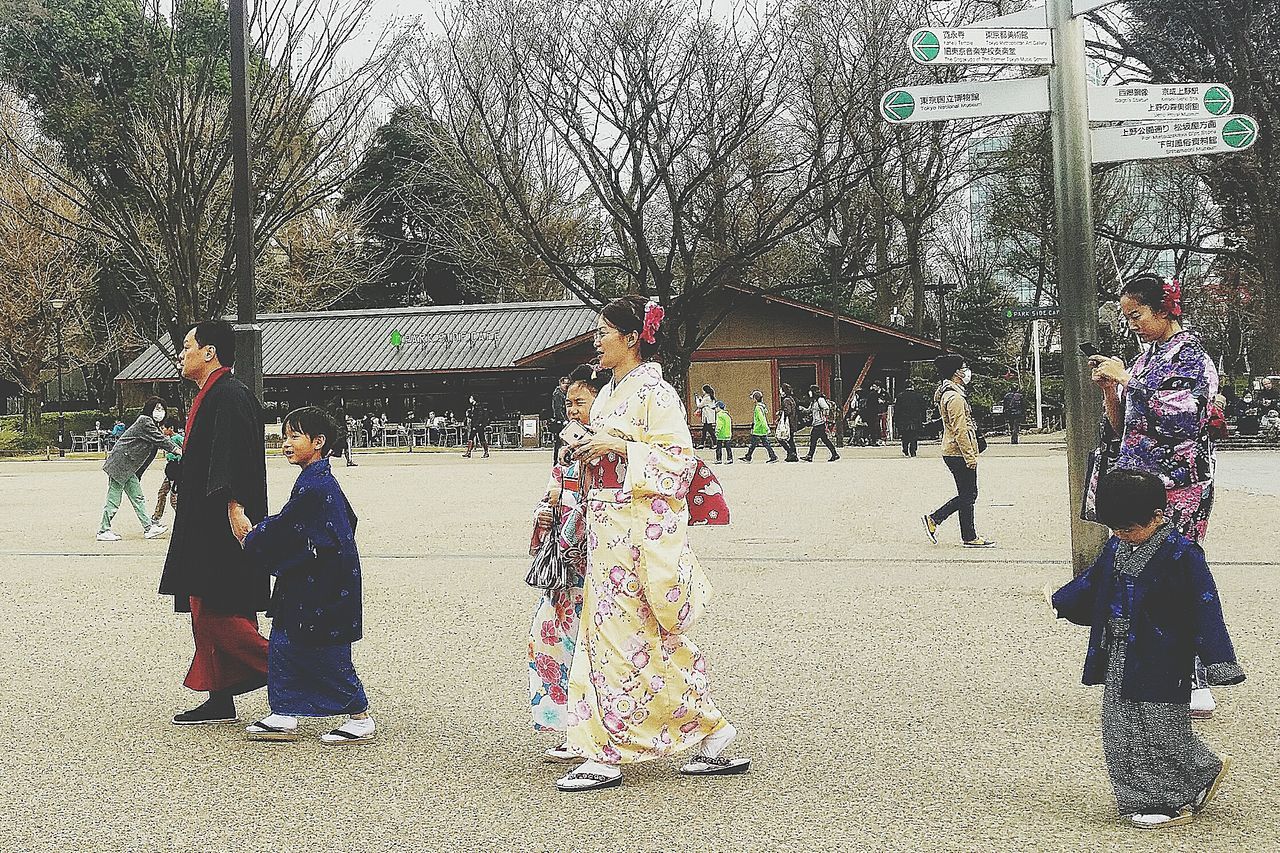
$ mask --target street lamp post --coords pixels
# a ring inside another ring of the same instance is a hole
[[[56,322],[57,352],[58,416],[58,445],[60,458],[65,457],[64,408],[64,392],[62,367],[64,358],[63,353],[62,312],[67,304],[67,299],[50,299],[50,304],[57,313]]]
[[[835,419],[835,430],[834,441],[837,447],[842,446],[844,418],[842,388],[841,347],[841,304],[840,269],[842,258],[842,244],[833,222],[829,227],[826,237],[826,244],[828,251],[828,270],[832,288],[833,370],[831,390]]]

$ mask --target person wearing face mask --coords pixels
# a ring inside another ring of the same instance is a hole
[[[934,403],[938,406],[943,425],[942,456],[955,481],[957,495],[937,510],[921,517],[930,541],[937,545],[937,526],[954,514],[959,513],[963,543],[965,547],[982,548],[995,546],[994,542],[977,535],[975,523],[975,506],[978,495],[978,467],[979,449],[976,424],[967,397],[966,387],[972,380],[972,372],[961,355],[947,354],[934,359],[940,383],[934,395]]]
[[[136,422],[121,434],[102,467],[109,479],[108,490],[97,540],[108,542],[120,541],[122,537],[112,529],[113,519],[120,506],[122,496],[127,495],[134,507],[147,539],[154,539],[164,534],[168,528],[154,520],[147,509],[140,482],[140,472],[155,456],[158,449],[170,451],[177,450],[159,428],[166,418],[165,404],[159,397],[148,398]]]

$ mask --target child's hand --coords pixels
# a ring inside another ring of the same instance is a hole
[[[1043,596],[1046,603],[1049,607],[1055,619],[1059,618],[1058,611],[1054,608],[1052,599],[1055,591],[1053,581],[1048,581],[1042,589]]]

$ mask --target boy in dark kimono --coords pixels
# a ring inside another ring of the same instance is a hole
[[[1103,477],[1098,489],[1097,516],[1115,533],[1095,563],[1087,571],[1049,597],[1056,616],[1091,628],[1082,682],[1088,685],[1103,684],[1102,729],[1103,749],[1120,812],[1135,829],[1156,829],[1190,823],[1214,798],[1231,762],[1215,755],[1191,728],[1190,701],[1196,655],[1206,664],[1209,684],[1235,684],[1245,680],[1225,626],[1217,590],[1200,547],[1183,536],[1166,519],[1166,489],[1161,479],[1150,473],[1119,468]]]
[[[357,519],[332,473],[327,455],[337,436],[337,426],[325,410],[306,406],[287,415],[283,423],[283,452],[288,461],[302,468],[289,499],[279,514],[264,519],[246,537],[244,549],[257,566],[276,577],[269,613],[273,620],[268,656],[268,698],[272,714],[245,729],[253,740],[297,740],[297,717],[351,716],[345,724],[319,736],[328,745],[365,743],[373,739],[374,725],[365,691],[352,663],[352,644],[362,637],[362,605],[360,564],[354,537]]]

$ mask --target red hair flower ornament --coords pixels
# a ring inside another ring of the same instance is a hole
[[[640,336],[643,341],[650,344],[656,344],[656,334],[665,315],[665,311],[657,301],[650,301],[646,306],[644,318],[643,329]]]
[[[1172,318],[1176,320],[1181,318],[1183,312],[1182,307],[1182,298],[1180,282],[1176,279],[1166,277],[1163,281],[1163,294],[1162,309]]]

